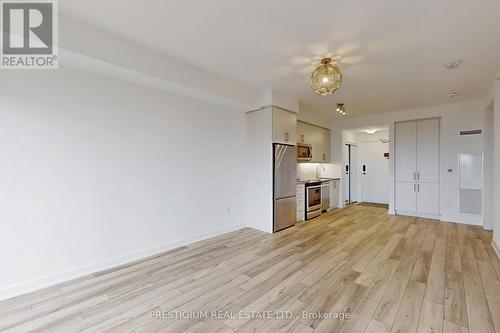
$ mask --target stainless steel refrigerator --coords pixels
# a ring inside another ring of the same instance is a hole
[[[273,224],[273,231],[275,232],[291,226],[296,223],[296,189],[297,167],[297,154],[296,147],[287,145],[278,144],[274,144],[274,170],[273,177],[274,181],[273,190],[273,204],[274,209]]]

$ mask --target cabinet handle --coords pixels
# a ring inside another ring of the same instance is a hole
[[[416,184],[412,184],[415,186],[413,186],[414,188],[414,192],[416,192]]]
[[[416,180],[416,172],[414,172],[413,177],[414,175],[413,179]]]
[[[420,192],[420,184],[417,184],[417,192]]]
[[[417,172],[417,180],[420,180],[420,174],[421,173]]]
[[[301,142],[304,142],[304,138],[305,140],[303,133],[301,136]]]
[[[289,133],[285,132],[285,141],[288,142],[288,134]]]
[[[326,159],[326,154],[323,153],[322,157],[324,162]]]

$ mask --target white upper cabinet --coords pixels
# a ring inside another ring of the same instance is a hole
[[[330,130],[321,128],[322,136],[322,140],[323,146],[322,153],[320,157],[322,162],[326,162],[324,163],[330,162],[330,157],[331,159],[330,152],[330,142],[331,138],[330,134]]]
[[[417,125],[415,121],[407,122],[397,123],[395,127],[395,161],[396,165],[395,176],[395,181],[412,181],[416,180],[417,156]]]
[[[438,170],[439,150],[439,121],[436,119],[428,119],[426,120],[419,120],[417,123],[417,167],[416,171],[417,173],[416,177],[419,182],[438,182],[439,177],[438,176],[439,168]]]
[[[310,144],[311,142],[311,128],[310,130],[311,125],[308,124],[300,121],[298,121],[297,124],[297,142],[299,143]]]
[[[312,158],[309,162],[324,163],[329,163],[331,158],[330,149],[330,142],[331,138],[329,129],[324,128],[310,124],[299,121],[297,123],[297,143],[303,143],[308,144],[312,146]]]
[[[273,106],[272,111],[273,133],[273,142],[276,143],[296,145],[297,141],[297,116],[294,112],[287,111]]]

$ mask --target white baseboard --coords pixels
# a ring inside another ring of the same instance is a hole
[[[395,211],[395,215],[403,216],[418,217],[416,218],[430,219],[441,220],[441,217],[439,216],[433,215],[421,214],[410,212],[399,211]]]
[[[494,248],[494,252],[495,252],[498,259],[500,259],[500,251],[494,240],[493,239],[491,243],[493,250]]]
[[[244,224],[220,229],[216,231],[192,236],[179,241],[170,242],[159,247],[151,248],[107,260],[87,266],[41,278],[0,289],[0,301],[36,291],[75,279],[105,270],[115,268],[142,259],[152,256],[157,255],[169,250],[230,232],[245,228]]]
[[[439,220],[443,222],[455,223],[471,225],[483,226],[483,229],[492,230],[483,225],[483,221],[482,217],[470,216],[463,216],[459,217],[447,216],[437,215],[439,216],[430,215],[426,215],[408,212],[400,212],[396,211],[395,213],[396,215],[416,217],[420,218],[431,219]]]

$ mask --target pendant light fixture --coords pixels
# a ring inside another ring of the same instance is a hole
[[[348,114],[346,112],[346,110],[344,104],[345,103],[338,103],[337,106],[336,110],[339,114],[344,115]]]
[[[332,63],[332,58],[323,58],[320,65],[312,72],[310,79],[310,84],[313,91],[319,95],[324,96],[330,95],[334,93],[342,84],[343,76],[340,70],[337,65]]]

